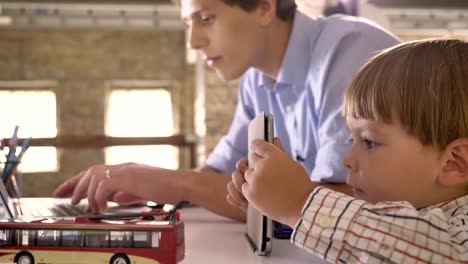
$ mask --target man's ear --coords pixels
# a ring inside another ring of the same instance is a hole
[[[445,148],[444,153],[445,165],[444,163],[443,171],[438,178],[439,184],[446,186],[451,186],[460,184],[468,181],[468,139],[464,138],[460,138],[453,141]]]
[[[264,26],[270,25],[272,20],[276,17],[277,7],[277,1],[279,0],[260,0],[260,2],[258,8],[259,13],[260,11],[261,20],[261,24]]]

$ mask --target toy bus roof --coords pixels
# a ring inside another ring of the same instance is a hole
[[[137,219],[131,220],[90,220],[86,215],[74,218],[38,218],[6,219],[0,220],[0,229],[15,229],[13,228],[22,229],[72,229],[76,230],[79,229],[84,230],[88,229],[97,230],[119,230],[152,231],[157,231],[170,230],[183,223],[181,222],[175,222],[155,220],[141,220]]]

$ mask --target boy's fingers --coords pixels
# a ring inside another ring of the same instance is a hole
[[[246,208],[248,202],[247,201],[243,196],[240,190],[237,189],[232,182],[230,182],[227,187],[229,194],[231,200],[236,204],[233,205],[235,205],[242,208]]]
[[[232,181],[235,187],[240,191],[241,189],[242,184],[245,182],[244,175],[240,172],[236,170],[236,171],[233,172],[232,177]]]
[[[248,169],[248,163],[246,159],[240,159],[236,164],[236,166],[237,170],[238,170],[243,173]]]
[[[279,137],[275,137],[274,140],[273,144],[278,148],[284,152],[286,152],[283,146],[282,145]]]
[[[242,193],[244,197],[248,200],[249,200],[249,188],[250,190],[248,182],[245,182],[242,186]]]
[[[252,168],[248,169],[244,174],[244,176],[245,182],[241,185],[241,189],[245,188],[244,187],[244,184],[249,183],[251,182],[254,175],[254,169]]]
[[[262,157],[256,153],[252,153],[249,157],[250,162],[249,167],[250,168],[255,168],[256,164],[262,159]]]
[[[267,157],[273,153],[275,149],[274,145],[263,140],[254,140],[253,142],[252,140],[251,146],[252,150],[260,156],[263,157]]]
[[[234,200],[230,194],[229,193],[226,197],[227,200],[230,205],[231,203],[231,205],[239,208],[245,212],[247,211],[247,205],[239,204]]]

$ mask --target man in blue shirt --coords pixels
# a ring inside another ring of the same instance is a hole
[[[108,199],[123,203],[136,198],[174,204],[182,200],[187,200],[222,215],[241,220],[245,219],[245,213],[229,204],[225,199],[227,194],[226,186],[238,160],[247,156],[247,125],[261,111],[273,114],[275,119],[275,135],[280,137],[286,150],[306,168],[312,181],[320,185],[326,182],[339,183],[332,186],[335,190],[350,193],[349,189],[344,183],[347,177],[339,159],[347,148],[348,135],[344,121],[340,114],[344,91],[355,72],[376,52],[398,43],[395,38],[370,22],[351,17],[337,16],[326,18],[309,18],[297,10],[293,0],[180,0],[182,20],[187,24],[189,33],[188,45],[202,53],[208,66],[214,69],[223,80],[231,80],[241,77],[238,104],[230,130],[217,146],[203,167],[193,171],[170,170],[139,164],[130,163],[111,166],[107,165],[94,166],[67,181],[56,190],[55,194],[60,197],[72,196],[72,202],[76,203],[87,196],[91,211],[100,212],[105,208]],[[230,202],[236,204],[241,203],[243,198],[239,193],[239,197],[230,197]]]

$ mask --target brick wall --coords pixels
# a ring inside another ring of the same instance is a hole
[[[183,30],[133,30],[37,29],[33,30],[21,29],[0,29],[0,80],[58,80],[58,86],[53,88],[58,100],[58,134],[104,134],[105,98],[108,91],[106,83],[112,80],[168,80],[180,83],[178,94],[180,98],[179,107],[175,114],[177,132],[191,133],[193,129],[193,69],[185,63],[185,35]],[[60,171],[56,174],[40,174],[24,177],[25,184],[24,195],[29,196],[47,195],[62,181],[89,166],[104,163],[104,152],[98,149],[61,149],[59,153],[60,159]],[[157,122],[157,117],[148,117],[149,122]]]

